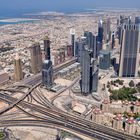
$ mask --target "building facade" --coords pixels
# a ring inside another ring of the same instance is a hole
[[[18,54],[16,54],[16,56],[14,60],[14,77],[15,81],[19,81],[23,79],[22,65],[22,62]]]
[[[75,29],[71,29],[70,31],[71,39],[72,51],[72,56],[75,56]]]
[[[81,53],[81,84],[80,82],[81,88],[81,92],[86,95],[87,95],[93,92],[97,92],[98,86],[98,68],[95,67],[95,61],[92,56],[92,50],[89,50],[88,46],[86,45],[85,44]]]
[[[31,72],[34,74],[36,74],[41,71],[42,67],[42,57],[40,45],[39,43],[35,43],[30,47],[31,59]]]
[[[125,24],[123,27],[123,37],[121,45],[121,53],[120,57],[119,72],[119,76],[122,77],[137,77],[138,75],[138,66],[139,60],[138,56],[139,52],[139,26],[135,24]]]
[[[110,68],[111,62],[111,56],[110,51],[106,50],[101,50],[99,54],[99,68],[104,70],[108,70]]]
[[[51,42],[49,38],[48,37],[47,35],[44,39],[44,48],[45,56],[45,60],[50,60],[51,59],[50,52],[50,46]]]
[[[51,60],[46,60],[43,62],[42,71],[42,81],[45,86],[49,88],[51,88],[53,84],[53,68]]]

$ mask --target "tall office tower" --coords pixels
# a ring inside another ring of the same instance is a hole
[[[101,19],[98,24],[98,42],[102,43],[103,41],[103,21]]]
[[[111,49],[114,49],[115,45],[115,34],[113,30],[111,37]]]
[[[99,69],[97,67],[96,68],[94,64],[94,69],[92,75],[92,92],[97,92],[98,90],[98,84],[99,78],[98,77],[99,73]],[[94,61],[95,61],[95,60],[94,59]]]
[[[82,63],[81,67],[82,65],[81,80],[81,89],[83,94],[88,95],[90,92],[91,94],[91,77],[92,79],[91,74],[91,68],[92,70],[91,66],[92,68],[91,63],[91,57],[92,53],[88,48],[88,46],[84,45],[84,47],[82,51],[81,60],[82,58]]]
[[[135,17],[135,24],[140,24],[140,17]]]
[[[100,50],[102,50],[102,45],[103,47],[102,42],[98,41],[98,36],[97,35],[93,35],[93,58],[97,59],[99,54]]]
[[[93,58],[95,58],[96,60],[98,53],[97,44],[98,40],[98,36],[97,35],[93,35]]]
[[[137,77],[138,75],[138,65],[139,61],[138,57],[140,44],[138,43],[140,43],[139,30],[139,25],[133,24],[125,24],[123,27],[123,37],[121,47],[120,63],[119,68],[119,76],[122,77]]]
[[[51,88],[53,84],[53,70],[52,61],[50,60],[46,60],[43,62],[42,71],[42,81],[45,86],[49,88]]]
[[[42,58],[40,44],[39,43],[35,43],[30,47],[31,59],[31,70],[33,74],[36,74],[41,71],[42,67]]]
[[[119,46],[121,44],[122,38],[122,26],[120,24],[117,28],[117,37],[119,41]]]
[[[78,57],[78,52],[79,44],[77,40],[75,43],[75,57]]]
[[[93,51],[93,36],[92,32],[85,31],[84,33],[84,37],[86,37],[86,44],[88,45],[89,49]]]
[[[132,20],[131,22],[131,16],[128,17],[120,16],[119,20],[117,21],[119,21],[117,25],[119,26],[125,24],[123,23],[127,24],[131,24]]]
[[[15,81],[19,81],[23,79],[22,65],[21,59],[20,58],[18,54],[17,53],[14,61],[14,75]]]
[[[75,29],[71,29],[70,31],[71,39],[72,51],[72,56],[75,56]]]
[[[129,17],[126,17],[120,16],[120,22],[117,30],[119,30],[117,32],[120,46],[122,44],[123,34],[123,25],[126,24],[131,24],[132,22],[130,15]]]
[[[110,26],[111,26],[110,19],[107,19],[103,21],[103,38],[106,44],[110,39],[110,35],[111,31]]]
[[[111,60],[111,56],[110,51],[106,50],[101,50],[99,56],[99,68],[104,70],[108,70],[110,68]]]
[[[84,47],[82,51],[82,55],[81,57],[82,61],[81,66],[82,66],[81,79],[80,85],[81,87],[81,92],[85,95],[87,95],[93,92],[97,91],[97,87],[96,87],[98,82],[97,79],[98,81],[97,74],[99,72],[95,71],[97,72],[93,71],[95,70],[94,65],[95,65],[95,61],[92,57],[92,50],[89,49],[87,45],[84,45]]]
[[[81,37],[80,39],[79,37],[78,44],[78,57],[77,55],[78,59],[78,61],[82,66],[82,55],[84,48],[84,47],[86,44],[86,37]]]
[[[48,37],[47,35],[44,39],[44,48],[45,56],[45,60],[50,60],[51,59],[50,50],[50,44],[51,42],[49,38]]]
[[[37,58],[38,62],[37,60],[38,64],[38,68],[37,68],[39,72],[41,71],[42,67],[42,54],[40,44],[38,43],[36,48],[37,54]]]

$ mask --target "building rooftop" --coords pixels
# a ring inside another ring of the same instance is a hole
[[[75,105],[74,107],[73,105],[73,109],[72,107],[73,111],[80,113],[81,114],[83,114],[86,110],[86,109],[85,105],[81,104],[76,102]]]
[[[110,51],[108,50],[102,50],[101,49],[100,54],[102,54],[106,55],[110,53]]]

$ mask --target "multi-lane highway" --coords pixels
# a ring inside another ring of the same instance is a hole
[[[38,84],[41,83],[42,79],[42,75],[43,74],[39,73],[35,75],[27,78],[28,79],[24,79],[24,80],[20,82],[15,84],[16,85],[24,85],[33,86]],[[72,60],[66,61],[66,62],[54,67],[54,76],[56,76],[60,70],[64,69],[64,68],[69,66],[75,63],[76,61],[76,59],[74,58],[70,59]]]
[[[56,127],[59,127],[59,129],[64,129],[72,131],[82,135],[84,135],[90,138],[95,138],[105,140],[139,140],[139,137],[127,134],[123,133],[125,132],[120,132],[113,129],[105,126],[85,119],[79,116],[72,114],[64,112],[54,107],[49,103],[51,102],[45,102],[39,95],[38,97],[43,103],[42,105],[32,104],[34,103],[24,101],[24,99],[30,95],[32,95],[32,97],[35,97],[31,94],[33,94],[37,95],[38,94],[33,92],[36,88],[41,82],[41,74],[39,74],[18,84],[24,85],[28,85],[32,86],[27,93],[23,94],[23,96],[22,97],[18,99],[11,96],[7,94],[0,93],[0,100],[1,100],[9,104],[9,107],[5,108],[4,110],[0,111],[0,114],[3,114],[14,107],[17,107],[29,115],[35,118],[37,118],[37,120],[27,120],[29,119],[23,120],[25,119],[19,120],[0,120],[0,126],[40,126],[45,127],[49,125],[52,125]],[[69,62],[59,66],[60,67],[55,67],[55,72],[54,74],[56,75],[58,71],[69,65],[70,65],[76,61],[74,60],[73,60]],[[28,109],[32,111],[28,112],[25,110]]]
[[[41,73],[40,73],[36,75],[28,78],[17,84],[18,85],[20,86],[23,85],[31,86],[32,88],[29,89],[27,93],[23,94],[23,96],[19,98],[16,102],[14,102],[10,105],[8,106],[10,107],[7,107],[0,111],[0,115],[8,111],[14,107],[19,103],[22,101],[31,94],[34,89],[41,84],[42,80]],[[64,68],[69,66],[76,62],[76,60],[74,57],[73,59],[64,63],[60,65],[55,67],[54,70],[54,75],[55,77],[58,73],[58,72]],[[11,90],[10,90],[11,92],[13,91]],[[13,86],[15,86],[14,84]],[[5,89],[4,91],[6,91]],[[22,90],[21,92],[23,92]],[[3,92],[3,89],[2,90]],[[14,89],[13,90],[14,92]]]
[[[127,135],[129,134],[124,134],[123,132],[119,132],[113,129],[106,127],[102,125],[97,124],[88,120],[86,120],[81,117],[80,117],[62,112],[63,111],[58,111],[54,110],[30,103],[23,101],[22,101],[16,106],[20,106],[22,108],[27,108],[34,111],[33,116],[38,116],[38,119],[40,119],[47,123],[48,120],[54,121],[53,124],[54,125],[60,123],[59,126],[61,123],[61,127],[59,128],[63,127],[74,130],[78,133],[82,133],[81,132],[85,135],[89,137],[98,137],[108,140],[138,140],[139,138],[135,136]],[[17,100],[16,98],[11,97],[7,95],[0,94],[0,100],[2,100],[10,104],[11,104]],[[4,123],[7,124],[7,121]],[[22,124],[22,120],[20,123]],[[11,125],[10,123],[9,125]],[[98,133],[95,133],[96,132]]]

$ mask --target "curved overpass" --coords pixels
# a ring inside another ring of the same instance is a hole
[[[41,127],[45,127],[45,128],[47,127],[63,130],[71,133],[75,135],[80,136],[80,134],[83,139],[83,136],[86,140],[89,139],[93,140],[94,138],[99,139],[103,139],[103,135],[104,135],[104,140],[117,140],[119,139],[114,139],[113,137],[106,135],[107,134],[102,134],[96,131],[92,132],[92,133],[88,130],[86,128],[82,128],[82,129],[75,126],[73,126],[70,124],[66,124],[62,122],[58,122],[50,120],[46,121],[40,120],[8,120],[1,122],[0,121],[0,125],[3,127],[10,127],[17,126],[15,127],[22,126],[30,126]]]
[[[93,122],[78,117],[71,116],[70,114],[66,114],[52,110],[53,109],[46,108],[30,103],[29,103],[22,101],[17,105],[23,108],[28,108],[34,111],[35,114],[35,111],[41,114],[41,117],[39,117],[44,123],[49,121],[50,120],[54,122],[54,124],[58,124],[62,126],[63,127],[71,128],[77,132],[77,133],[88,134],[86,135],[94,138],[96,135],[96,137],[105,138],[109,140],[139,140],[139,137],[129,135],[125,133],[116,131],[116,130],[109,128],[99,124],[97,124]],[[11,103],[16,100],[12,97],[8,97],[8,95],[6,99],[5,99],[0,96],[0,99],[5,101]],[[10,124],[11,126],[11,122],[10,120]]]

